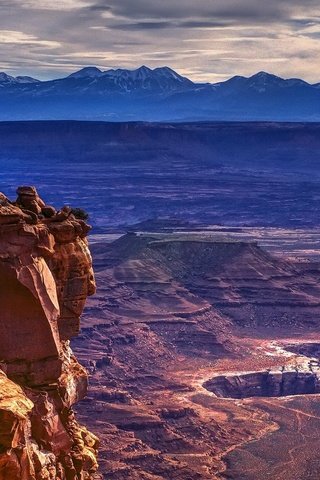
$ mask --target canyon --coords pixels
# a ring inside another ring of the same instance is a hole
[[[120,236],[102,234],[92,235],[91,244],[98,288],[96,295],[89,299],[85,312],[80,336],[73,340],[73,347],[79,359],[90,372],[90,388],[87,398],[76,406],[78,415],[101,439],[99,462],[103,479],[121,480],[128,479],[236,479],[261,480],[269,471],[274,479],[302,479],[313,468],[310,478],[316,479],[319,464],[313,453],[319,442],[317,431],[320,422],[319,401],[319,337],[317,333],[319,322],[319,256],[316,230],[308,248],[307,234],[276,230],[214,228],[200,231],[179,230],[178,224],[171,232],[150,232],[137,229]],[[273,237],[272,254],[260,247],[260,243],[269,244]]]
[[[232,375],[218,376],[208,381],[204,384],[205,388],[214,393],[217,397],[234,398],[269,397],[279,397],[296,395],[315,394],[320,393],[320,387],[318,374],[311,367],[309,371],[289,370],[287,371],[282,368],[278,370],[247,373]]]
[[[19,187],[14,202],[1,193],[0,224],[1,317],[0,432],[0,480],[139,480],[264,479],[267,471],[276,479],[297,480],[305,477],[315,479],[320,465],[313,453],[319,444],[320,340],[317,332],[320,319],[319,253],[317,230],[300,232],[277,229],[211,227],[190,231],[190,225],[166,223],[148,222],[149,231],[133,228],[126,234],[94,234],[89,237],[95,275],[87,240],[90,227],[81,219],[86,213],[66,206],[58,210],[42,201],[34,187]]]
[[[0,124],[0,168],[1,213],[0,217],[1,315],[0,345],[1,479],[20,478],[22,474],[33,479],[156,480],[265,480],[267,474],[277,480],[318,479],[319,465],[318,457],[320,418],[318,389],[320,289],[320,232],[318,226],[318,124],[214,123],[167,124],[75,122],[15,122]],[[35,184],[45,203],[32,187],[16,191],[16,185]],[[88,212],[92,230],[82,221]],[[68,205],[81,208],[55,208],[51,206]],[[94,278],[87,241],[93,257]],[[87,302],[79,325],[79,319],[87,296]]]

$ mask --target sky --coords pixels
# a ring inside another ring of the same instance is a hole
[[[48,79],[62,77],[88,65],[95,65],[104,70],[117,67],[134,69],[144,64],[152,68],[166,65],[196,81],[218,82],[238,74],[248,76],[262,70],[287,78],[298,77],[311,82],[320,82],[320,0],[65,0],[0,0],[0,70],[13,75],[30,75],[40,79]]]

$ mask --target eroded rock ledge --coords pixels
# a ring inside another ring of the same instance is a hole
[[[17,201],[11,202],[0,192],[0,303],[1,307],[0,324],[0,480],[90,480],[97,469],[97,459],[98,438],[77,423],[71,407],[86,395],[87,385],[87,373],[72,354],[69,343],[70,338],[78,334],[80,318],[87,296],[95,293],[95,285],[90,254],[86,237],[90,227],[67,207],[57,211],[43,202],[34,187],[19,187]]]
[[[204,383],[204,387],[218,397],[227,398],[239,399],[255,397],[280,397],[296,395],[320,394],[320,371],[318,365],[314,366],[310,365],[309,368],[294,368],[287,370],[283,367],[277,370],[239,373],[224,375],[219,375]]]

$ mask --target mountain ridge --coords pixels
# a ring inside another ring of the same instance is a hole
[[[236,75],[220,82],[200,82],[194,81],[180,74],[168,66],[157,67],[153,69],[145,65],[143,65],[135,69],[130,69],[120,68],[103,70],[93,65],[84,67],[68,75],[49,80],[42,80],[34,78],[30,76],[21,75],[16,77],[5,72],[4,71],[0,72],[0,85],[4,77],[22,81],[31,81],[41,83],[46,83],[59,80],[64,80],[68,78],[79,78],[109,76],[113,74],[117,76],[121,73],[126,73],[129,77],[136,76],[142,73],[147,74],[164,74],[164,71],[173,78],[186,80],[191,84],[200,86],[217,85],[221,85],[236,79],[249,80],[276,80],[280,83],[288,83],[296,82],[313,87],[319,87],[320,82],[315,83],[311,83],[297,77],[284,78],[275,74],[264,71],[263,70],[249,76],[240,75]]]
[[[135,70],[119,69],[111,69],[104,71],[94,66],[85,67],[65,77],[52,80],[43,81],[24,76],[14,77],[0,72],[0,120],[71,119],[123,121],[139,120],[148,121],[223,120],[292,121],[320,121],[320,83],[312,84],[298,78],[285,79],[267,72],[261,71],[249,77],[235,76],[225,81],[216,83],[196,83],[166,66],[152,69],[144,65]]]

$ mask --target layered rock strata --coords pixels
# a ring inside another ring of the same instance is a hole
[[[204,387],[214,394],[218,397],[242,399],[240,398],[261,397],[279,397],[297,395],[320,394],[320,377],[319,366],[315,368],[303,369],[291,369],[287,370],[283,368],[271,371],[264,371],[222,375],[205,382]]]
[[[70,339],[78,333],[80,318],[87,296],[95,293],[95,285],[90,254],[86,237],[90,227],[84,222],[74,216],[71,209],[66,207],[59,211],[43,202],[34,187],[18,187],[18,199],[13,203],[0,193],[0,302],[1,306],[0,325],[0,480],[90,480],[97,469],[97,459],[98,439],[85,428],[78,424],[71,407],[86,395],[87,385],[87,373],[74,357],[69,345]]]

